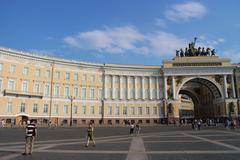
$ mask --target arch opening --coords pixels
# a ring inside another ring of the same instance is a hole
[[[193,78],[183,83],[178,92],[181,102],[179,109],[179,113],[180,119],[192,119],[194,118],[206,120],[209,119],[221,117],[218,106],[215,102],[223,97],[220,89],[218,85],[213,82],[205,78]]]

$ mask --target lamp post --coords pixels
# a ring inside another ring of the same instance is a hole
[[[168,113],[168,109],[167,102],[168,104],[167,99],[163,98],[162,100],[164,109],[164,117],[165,115],[167,120],[167,124],[168,126],[169,117]]]
[[[72,106],[73,100],[76,98],[72,96],[68,96],[68,100],[69,98],[71,102],[71,106],[70,119],[70,126],[72,126]]]
[[[101,110],[102,113],[101,114],[102,118],[101,116],[101,124],[104,124],[104,99],[102,97],[101,101],[102,105],[100,106],[102,107]]]

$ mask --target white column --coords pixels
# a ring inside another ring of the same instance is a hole
[[[137,92],[137,77],[135,75],[134,80],[134,90],[135,94],[134,95],[135,99],[138,99]]]
[[[173,99],[175,99],[176,98],[175,93],[175,78],[176,77],[172,76],[172,91]]]
[[[167,91],[167,77],[165,75],[164,80],[164,98],[167,99],[168,98]]]
[[[116,76],[112,75],[112,99],[115,99],[115,77]]]
[[[130,79],[129,81],[129,76],[127,76],[127,99],[130,99],[130,81],[129,83]]]
[[[107,99],[107,90],[108,92],[107,87],[107,83],[108,85],[107,80],[107,75],[105,75],[104,78],[104,98]]]
[[[145,99],[144,86],[144,77],[141,77],[142,81],[142,99]]]
[[[119,79],[120,79],[119,82],[120,84],[119,85],[120,99],[122,99],[122,76],[120,76]]]
[[[149,98],[152,99],[152,79],[153,78],[149,77]]]
[[[233,98],[236,98],[235,88],[234,81],[234,75],[231,75],[231,80],[232,88],[232,92]]]
[[[157,88],[157,92],[156,95],[157,93],[156,97],[157,95],[156,99],[159,99],[159,77],[156,77],[156,83],[157,87],[156,90]]]
[[[224,75],[224,94],[225,98],[228,98],[227,87],[227,79],[226,81],[227,75]]]

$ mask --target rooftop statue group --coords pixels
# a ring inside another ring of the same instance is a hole
[[[186,47],[184,52],[182,48],[180,50],[176,50],[176,57],[183,57],[198,56],[215,56],[216,52],[215,49],[213,49],[207,48],[206,51],[204,47],[201,47],[195,48],[195,45],[197,38],[195,37],[193,42],[189,43],[189,48]]]

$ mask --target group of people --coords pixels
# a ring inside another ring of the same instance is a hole
[[[192,129],[200,130],[201,129],[202,121],[201,119],[196,120],[198,119],[194,119],[192,122]]]
[[[130,126],[130,135],[133,135],[134,133],[134,129],[135,131],[135,133],[138,135],[140,132],[140,125],[138,122],[136,125],[133,123],[131,123]]]
[[[25,132],[25,152],[21,154],[24,155],[32,155],[35,138],[37,137],[37,128],[36,124],[34,120],[28,120],[25,129],[26,127]],[[96,144],[94,138],[94,126],[93,128],[92,123],[90,123],[87,129],[87,133],[86,137],[87,141],[85,147],[88,147],[89,145],[90,140],[92,142],[94,147],[95,147]]]

